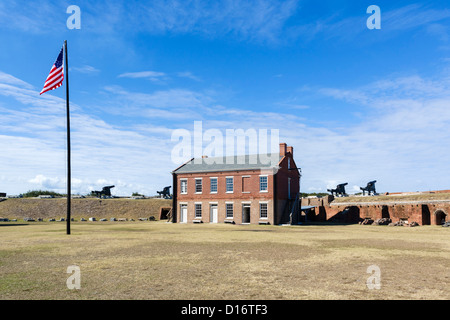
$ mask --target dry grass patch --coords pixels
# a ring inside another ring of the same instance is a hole
[[[323,225],[286,227],[268,226],[210,225],[184,225],[161,222],[78,222],[72,224],[72,235],[66,236],[64,223],[37,223],[21,226],[0,226],[1,239],[0,246],[0,299],[259,299],[450,299],[450,240],[448,228],[430,226],[411,228],[354,225],[344,226]],[[370,290],[366,287],[367,267],[374,264],[381,268],[381,290]],[[72,264],[81,268],[81,290],[70,290],[66,288],[67,268]]]

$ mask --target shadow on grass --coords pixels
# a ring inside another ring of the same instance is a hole
[[[20,223],[22,224],[14,223],[10,223],[4,224],[0,223],[0,227],[9,226],[25,226],[30,224]]]

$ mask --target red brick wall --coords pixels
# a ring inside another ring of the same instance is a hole
[[[233,171],[227,172],[205,173],[179,174],[177,181],[177,195],[178,201],[186,201],[193,200],[197,201],[206,200],[244,199],[255,198],[268,200],[273,198],[273,175],[256,170],[252,170],[248,171]],[[260,180],[259,179],[260,175],[267,175],[268,177],[268,192],[260,192],[259,187]],[[212,194],[210,191],[210,177],[218,177],[218,192]],[[226,193],[226,177],[234,177],[234,191],[231,193]],[[201,194],[195,194],[195,178],[202,178],[203,186],[203,190]],[[180,183],[180,179],[187,179],[188,189],[187,194],[181,194]],[[248,192],[243,192],[242,180],[244,175],[249,177],[244,179],[249,183],[246,186]]]
[[[202,203],[202,216],[201,221],[205,223],[211,222],[210,217],[210,205],[216,203],[218,207],[218,222],[221,223],[231,220],[226,219],[226,202],[233,202],[234,213],[232,221],[237,224],[242,224],[243,204],[250,204],[250,223],[257,224],[261,221],[266,221],[274,225],[274,212],[273,189],[274,178],[272,171],[268,172],[259,170],[248,170],[246,171],[237,171],[181,174],[177,176],[177,221],[180,221],[180,204],[186,203],[188,207],[188,222],[192,222],[195,217],[195,203]],[[260,192],[260,175],[267,175],[268,181],[268,188],[267,192]],[[260,203],[267,203],[268,211],[268,219],[260,219]],[[233,177],[234,181],[234,189],[232,193],[226,191],[226,177]],[[211,177],[217,178],[218,182],[218,188],[217,193],[210,193],[210,185]],[[195,192],[195,178],[202,178],[202,193],[200,194]],[[187,179],[187,194],[181,194],[181,179]],[[245,179],[245,189],[243,189],[243,179]]]
[[[366,205],[319,205],[315,210],[314,221],[333,221],[349,223],[356,223],[366,218],[376,220],[382,218],[390,218],[393,222],[397,222],[401,220],[407,220],[409,223],[416,222],[420,225],[436,225],[440,224],[435,217],[440,217],[439,212],[445,214],[446,221],[449,221],[450,203],[429,204],[418,203],[387,205],[380,204]]]

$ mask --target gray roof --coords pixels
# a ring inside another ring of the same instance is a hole
[[[229,156],[225,157],[213,157],[192,159],[172,172],[177,173],[188,173],[211,172],[231,171],[248,170],[253,170],[266,169],[278,167],[279,162],[283,157],[278,154],[266,154],[262,155]]]

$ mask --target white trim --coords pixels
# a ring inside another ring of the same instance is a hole
[[[229,219],[230,220],[234,220],[235,211],[235,207],[233,202],[229,203],[231,202],[226,202],[225,205],[225,220]],[[232,213],[231,217],[228,217],[228,210],[227,205],[231,205],[232,207]]]
[[[264,175],[259,175],[259,192],[262,193],[268,193],[269,191],[269,182],[268,175],[266,174]],[[266,188],[265,190],[261,190],[261,177],[266,177]]]
[[[225,179],[225,189],[226,193],[230,194],[233,193],[234,193],[234,176],[226,176]],[[231,191],[227,191],[227,187],[228,183],[227,184],[227,179],[232,179],[232,186],[233,190]]]
[[[180,212],[179,213],[180,219],[180,223],[187,223],[188,217],[188,203],[179,203]],[[185,208],[186,212],[186,220],[183,219],[183,208]]]
[[[180,178],[180,194],[188,194],[188,178]],[[184,192],[182,192],[182,182],[186,181],[184,182],[186,182],[186,191]]]
[[[210,194],[217,194],[218,192],[219,183],[218,181],[218,177],[209,177],[210,179],[210,186],[209,191],[210,189]],[[212,179],[216,179],[216,187],[217,191],[211,191],[211,185],[212,185],[211,183]]]
[[[194,186],[195,190],[195,194],[202,194],[203,192],[203,178],[194,178],[195,180],[195,184]],[[197,191],[197,181],[200,180],[201,182],[200,186],[201,186],[202,191],[200,192]]]
[[[259,201],[259,219],[264,220],[268,219],[269,217],[269,202],[267,201]],[[261,204],[265,204],[266,206],[266,211],[267,217],[262,217],[261,214]]]
[[[218,205],[218,202],[208,202],[209,204]]]

